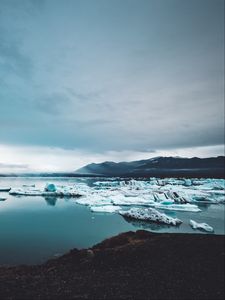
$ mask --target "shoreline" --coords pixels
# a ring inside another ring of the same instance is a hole
[[[153,233],[143,230],[139,230],[135,232],[126,232],[105,240],[91,248],[79,250],[75,249],[64,255],[50,260],[43,264],[39,265],[0,266],[0,299],[7,299],[126,299],[224,299],[224,235],[185,234],[179,233]]]

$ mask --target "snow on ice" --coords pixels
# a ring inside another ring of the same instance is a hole
[[[203,230],[208,232],[212,232],[214,231],[213,227],[209,226],[207,223],[198,223],[195,221],[194,220],[190,220],[190,226],[194,229],[198,229]]]
[[[182,223],[182,221],[176,218],[174,218],[170,217],[163,213],[161,213],[155,209],[153,208],[131,208],[130,210],[124,211],[120,211],[119,213],[123,216],[128,218],[135,219],[143,221],[153,222],[171,225],[178,225]]]

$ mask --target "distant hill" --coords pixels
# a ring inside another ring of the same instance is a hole
[[[75,171],[75,174],[85,175],[108,176],[120,176],[133,177],[144,176],[175,177],[179,176],[188,177],[206,177],[223,178],[225,177],[224,172],[225,156],[217,156],[219,157],[205,158],[201,158],[195,157],[191,158],[171,157],[157,157],[149,159],[137,161],[127,162],[121,162],[117,163],[109,161],[101,163],[95,163],[89,164]]]

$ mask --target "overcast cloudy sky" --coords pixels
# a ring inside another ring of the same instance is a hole
[[[74,170],[87,163],[108,160],[130,160],[161,155],[199,156],[210,156],[223,155],[224,151],[224,55],[224,1],[220,0],[37,0],[0,0],[0,172],[18,171],[47,170],[61,171]]]

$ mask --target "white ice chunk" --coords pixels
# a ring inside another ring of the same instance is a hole
[[[76,203],[83,205],[92,206],[101,206],[110,205],[112,204],[111,200],[100,195],[91,194],[85,197],[81,198],[80,198],[76,200]]]
[[[198,229],[203,230],[208,232],[212,232],[214,231],[213,227],[209,226],[207,223],[198,223],[195,221],[194,220],[190,220],[190,226],[194,229]]]
[[[120,206],[106,205],[104,206],[93,206],[90,208],[92,212],[99,212],[112,213],[120,210],[121,208]]]
[[[192,183],[191,179],[185,179],[184,181],[184,185],[189,187],[190,185],[191,187]]]
[[[155,207],[161,209],[169,210],[180,211],[198,212],[199,212],[202,210],[198,208],[198,206],[192,204],[186,203],[188,204],[166,204],[166,205],[162,203],[155,203]]]
[[[10,187],[0,187],[0,192],[8,192],[12,189]]]
[[[116,195],[109,198],[111,199],[111,200],[114,205],[123,205],[127,206],[134,205],[141,205],[148,206],[154,203],[154,201],[145,199],[144,197],[126,197],[122,195]]]
[[[11,189],[9,193],[11,195],[17,195],[32,196],[41,196],[43,192],[42,190],[38,189],[27,189],[19,188],[17,189]],[[47,193],[46,191],[45,193]]]
[[[40,189],[30,189],[32,188],[24,189],[25,188],[11,189],[9,193],[9,194],[13,195],[34,196],[42,196],[69,197],[78,197],[83,195],[82,191],[79,191],[72,187],[58,188],[55,185],[48,188],[54,190],[56,191],[46,191],[46,186],[44,190],[44,191]]]
[[[144,208],[146,209],[140,208],[131,208],[130,210],[126,211],[122,211],[118,212],[123,216],[126,217],[143,221],[148,221],[153,222],[166,224],[173,225],[177,225],[182,223],[182,221],[176,218],[174,218],[170,217],[163,213],[161,213],[155,209],[153,208]]]

